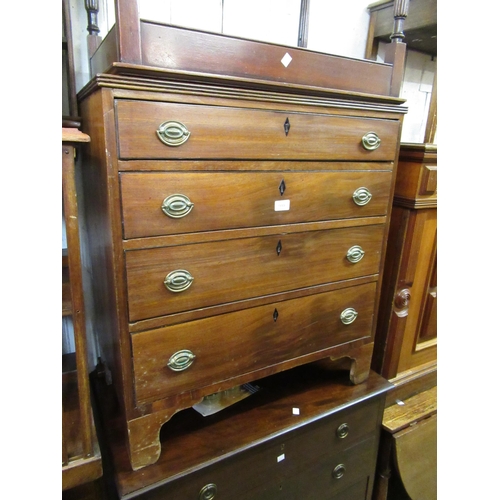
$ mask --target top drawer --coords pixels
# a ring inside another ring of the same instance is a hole
[[[394,161],[399,133],[399,121],[388,120],[253,109],[156,102],[118,100],[116,104],[118,128],[119,154],[121,159],[288,159],[390,161]]]

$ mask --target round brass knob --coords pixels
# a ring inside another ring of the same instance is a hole
[[[372,197],[372,195],[368,189],[364,187],[359,187],[361,188],[356,189],[353,194],[353,202],[359,206],[363,206],[369,203]]]
[[[346,471],[345,465],[344,464],[340,464],[336,466],[333,471],[332,474],[335,479],[341,479],[344,475]]]
[[[375,150],[380,146],[381,142],[381,140],[378,135],[374,132],[369,132],[363,136],[362,139],[362,144],[365,149],[371,151],[371,150]]]
[[[349,427],[347,423],[342,423],[337,429],[336,433],[338,438],[343,439],[343,438],[348,437],[347,436],[349,432]]]
[[[216,498],[217,488],[216,484],[212,483],[205,485],[200,491],[199,496],[199,500],[212,500]]]
[[[358,312],[353,308],[348,308],[341,312],[340,318],[343,324],[348,325],[354,322],[358,316]]]

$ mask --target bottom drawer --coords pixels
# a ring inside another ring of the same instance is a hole
[[[215,384],[249,373],[354,340],[371,335],[376,282],[348,288],[270,304],[132,335],[136,398],[139,403],[152,401],[194,389],[209,388]]]

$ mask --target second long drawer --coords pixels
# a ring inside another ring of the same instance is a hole
[[[376,282],[285,301],[144,332],[132,335],[136,397],[139,402],[147,402],[195,389],[209,387],[237,376],[253,372],[317,352],[340,344],[371,335]]]
[[[360,170],[324,172],[220,172],[122,173],[120,178],[123,203],[124,237],[129,238],[258,226],[385,215],[388,208],[392,172],[383,164],[376,164],[373,171]],[[283,166],[290,168],[289,163]]]
[[[378,273],[385,225],[378,225],[274,235],[131,251],[126,252],[126,261],[128,288],[129,318],[131,322],[155,317],[267,295]]]

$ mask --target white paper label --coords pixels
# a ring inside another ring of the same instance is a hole
[[[283,454],[277,457],[277,462],[280,462],[284,460],[285,458],[285,454]]]
[[[290,200],[276,200],[274,206],[274,210],[277,211],[286,211],[290,210]]]
[[[288,67],[288,66],[292,60],[292,57],[287,53],[286,52],[281,61],[285,68]]]

